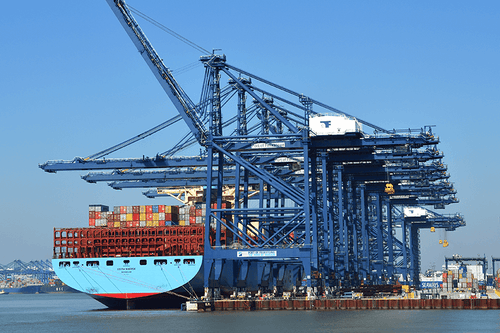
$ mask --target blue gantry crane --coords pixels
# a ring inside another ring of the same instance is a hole
[[[28,262],[24,262],[20,260],[15,260],[10,263],[5,265],[0,265],[0,281],[5,281],[12,278],[14,276],[24,275],[25,276],[29,276],[41,282],[42,283],[47,284],[49,280],[55,277],[55,274],[50,261],[48,260],[37,260]]]
[[[420,267],[419,233],[420,229],[441,228],[451,231],[466,225],[462,215],[441,215],[426,208],[440,209],[458,201],[446,167],[442,162],[443,153],[438,150],[439,139],[428,125],[418,129],[387,130],[229,64],[225,55],[196,48],[207,53],[199,58],[205,69],[200,100],[196,103],[184,92],[149,41],[132,14],[144,15],[121,0],[106,0],[111,8],[177,110],[178,115],[150,130],[120,144],[87,157],[66,161],[49,161],[39,166],[45,171],[90,170],[82,178],[88,182],[107,182],[113,189],[134,188],[150,188],[144,194],[151,198],[165,196],[163,189],[203,187],[205,191],[206,221],[204,259],[206,297],[216,297],[223,270],[234,271],[234,288],[244,290],[249,272],[255,273],[260,288],[279,291],[284,279],[301,282],[309,295],[319,292],[331,293],[341,287],[354,287],[364,284],[392,284],[397,280],[418,286]],[[171,125],[182,118],[191,132],[169,149],[153,157],[110,159],[105,156]],[[224,187],[234,188],[234,206],[222,207],[222,195]],[[188,157],[174,156],[182,149],[195,144],[202,148],[200,155]],[[231,230],[234,239],[228,244],[221,242],[221,229]],[[215,246],[208,241],[210,230],[215,232]]]

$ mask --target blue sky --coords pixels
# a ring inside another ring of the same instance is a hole
[[[499,164],[500,56],[500,1],[273,1],[258,0],[250,2],[220,1],[135,1],[128,3],[207,50],[222,49],[229,63],[384,128],[417,128],[435,124],[434,132],[442,139],[439,148],[443,152],[461,203],[449,206],[443,213],[463,213],[467,227],[448,234],[450,246],[444,250],[438,243],[439,235],[425,231],[421,233],[422,266],[444,264],[444,257],[457,253],[469,256],[500,256]],[[52,257],[52,228],[86,226],[88,204],[126,205],[157,204],[161,201],[144,198],[140,190],[115,191],[104,184],[87,184],[78,177],[86,172],[46,174],[37,165],[52,159],[70,160],[77,156],[86,156],[116,144],[155,126],[177,113],[104,0],[83,2],[63,1],[42,2],[30,0],[7,2],[0,25],[2,29],[0,67],[2,163],[0,205],[2,231],[0,235],[0,263],[6,264],[15,259],[27,261]],[[146,22],[138,20],[166,64],[174,70],[196,62],[201,54]],[[169,148],[171,139],[188,130],[184,124],[113,155],[117,157],[152,156]],[[181,74],[176,78],[195,101],[199,98],[203,69],[200,64],[192,70]]]

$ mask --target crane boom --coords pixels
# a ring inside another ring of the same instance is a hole
[[[169,69],[165,66],[163,62],[132,15],[124,0],[106,0],[108,4],[120,22],[157,79],[192,132],[195,136],[198,142],[203,145],[207,137],[205,126],[196,113],[196,106],[176,81]]]

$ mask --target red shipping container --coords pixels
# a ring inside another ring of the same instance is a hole
[[[120,222],[120,227],[122,228],[126,228],[127,226],[127,222]]]
[[[132,213],[135,214],[140,214],[140,206],[133,206],[132,209]]]
[[[89,211],[89,219],[95,219],[95,212],[93,211]]]
[[[140,221],[140,213],[134,213],[133,216],[133,221]]]
[[[96,219],[100,219],[101,217],[101,212],[95,212],[94,217]]]
[[[120,206],[120,214],[126,214],[127,212],[127,207],[125,206]]]
[[[196,224],[196,217],[194,216],[190,216],[189,220],[189,224],[192,225],[192,224]]]
[[[146,216],[146,220],[148,221],[152,221],[153,219],[153,213],[147,213]]]
[[[196,209],[195,212],[195,216],[197,217],[201,217],[202,215],[202,209]]]
[[[95,219],[89,218],[89,226],[95,226]]]
[[[178,222],[179,218],[178,220],[178,215],[176,214],[165,213],[165,220],[168,221]]]
[[[165,206],[163,205],[158,205],[158,213],[164,213],[165,211]]]
[[[146,213],[153,213],[152,205],[147,205],[146,208]]]
[[[133,221],[127,221],[126,224],[127,227],[129,228],[133,227]]]
[[[107,222],[107,227],[110,228],[114,227],[114,222]]]
[[[196,209],[195,206],[190,206],[189,209],[189,215],[191,216],[195,216]]]
[[[138,221],[134,221],[133,223],[133,227],[140,227],[140,222]]]

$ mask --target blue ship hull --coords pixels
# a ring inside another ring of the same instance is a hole
[[[56,275],[67,285],[77,290],[88,294],[110,308],[119,309],[179,308],[180,304],[188,298],[197,298],[203,296],[203,271],[202,266],[203,256],[155,256],[153,257],[124,257],[102,258],[79,258],[53,259],[52,262]]]

